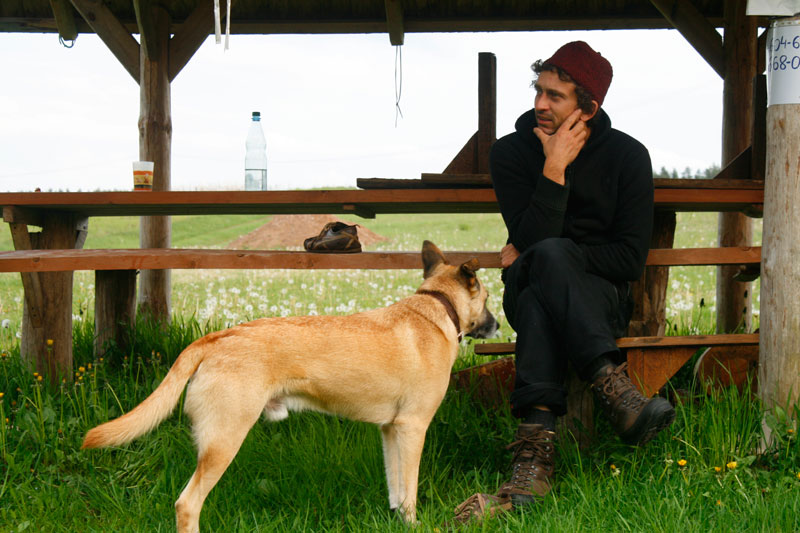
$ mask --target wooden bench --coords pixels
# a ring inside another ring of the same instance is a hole
[[[659,392],[667,382],[701,348],[711,349],[721,347],[744,347],[748,349],[736,351],[735,358],[753,361],[757,356],[759,337],[757,333],[751,334],[732,334],[710,335],[629,337],[617,338],[617,345],[627,360],[631,379],[648,398]],[[473,376],[483,379],[490,379],[493,386],[496,382],[508,394],[513,383],[513,358],[507,357],[477,366],[462,372],[458,379],[461,385],[466,385]],[[515,342],[485,342],[474,344],[476,355],[492,356],[515,354]],[[723,357],[720,352],[717,357]]]
[[[0,272],[48,272],[89,270],[100,271],[154,269],[410,269],[421,268],[420,252],[363,252],[355,254],[319,254],[296,251],[206,249],[32,249],[28,250],[0,251]],[[760,264],[761,247],[727,247],[723,248],[651,249],[646,262],[650,266],[745,265]],[[449,251],[445,254],[454,263],[477,258],[482,268],[500,268],[499,252]]]

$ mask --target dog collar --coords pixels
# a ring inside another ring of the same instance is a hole
[[[428,290],[418,290],[417,294],[429,295],[435,298],[444,305],[448,315],[452,321],[456,329],[459,341],[461,341],[463,337],[461,330],[460,332],[459,318],[455,309],[451,301],[440,291]]]

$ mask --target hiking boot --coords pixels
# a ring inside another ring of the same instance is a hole
[[[322,230],[318,236],[305,239],[304,243],[304,247],[308,252],[331,253],[348,253],[361,252],[361,245],[358,239],[357,232],[357,225],[349,225],[342,222],[330,222],[324,226]]]
[[[625,443],[630,444],[642,445],[650,441],[661,431],[670,425],[676,415],[674,409],[667,399],[658,397],[650,399],[645,398],[633,384],[627,373],[627,363],[623,363],[612,370],[608,374],[596,378],[592,385],[595,395],[609,419],[613,428]]]
[[[554,432],[544,429],[543,425],[522,423],[517,430],[514,441],[506,449],[513,449],[512,470],[512,478],[498,489],[496,496],[502,499],[509,498],[513,507],[518,508],[534,503],[537,498],[542,498],[550,492],[555,460],[555,451],[554,447],[556,436]]]

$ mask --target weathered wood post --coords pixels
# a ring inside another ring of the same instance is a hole
[[[144,18],[152,14],[152,18],[146,21],[140,21],[142,40],[140,48],[140,91],[139,146],[140,160],[155,161],[153,184],[153,191],[170,191],[171,171],[171,138],[172,128],[170,94],[169,59],[170,19],[168,12],[162,7],[153,7],[152,12],[143,12]],[[161,320],[168,320],[171,306],[171,278],[169,270],[145,270],[140,273],[139,302],[141,310],[151,314]],[[171,244],[171,221],[169,216],[150,216],[140,218],[140,247],[145,248],[169,248]]]
[[[757,18],[746,16],[746,3],[735,0],[726,0],[725,5],[723,110],[722,141],[722,168],[732,162],[740,153],[751,145],[751,138],[753,115],[753,79],[756,74],[757,56]],[[717,333],[729,333],[742,326],[748,329],[751,325],[751,283],[735,281],[734,277],[740,269],[737,265],[717,266],[716,289]],[[752,219],[741,213],[719,213],[718,218],[718,246],[750,246],[752,242]]]
[[[759,386],[759,394],[767,409],[797,402],[800,397],[800,261],[800,122],[800,16],[773,22],[769,31],[767,77],[768,85],[767,142],[762,255]]]

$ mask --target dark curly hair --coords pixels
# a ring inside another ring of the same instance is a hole
[[[531,65],[531,68],[536,75],[531,84],[533,88],[541,72],[547,71],[556,73],[561,81],[574,83],[578,107],[585,113],[591,113],[594,108],[592,103],[594,99],[586,89],[580,85],[567,73],[562,69],[554,65],[545,62],[538,60]],[[590,127],[594,125],[599,114],[599,108],[597,113],[586,123]]]

